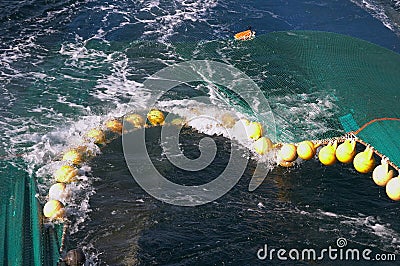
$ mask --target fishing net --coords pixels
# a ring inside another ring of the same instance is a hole
[[[0,265],[33,265],[37,266],[44,265],[56,265],[60,257],[60,249],[63,226],[60,224],[49,226],[44,225],[41,212],[42,212],[38,199],[36,197],[37,190],[35,180],[26,174],[21,175],[21,170],[7,164],[3,169],[7,169],[7,173],[15,178],[10,179],[2,184],[2,201],[0,207]]]
[[[362,140],[390,159],[395,165],[400,166],[400,109],[399,105],[400,89],[400,56],[392,51],[362,40],[347,36],[333,33],[309,31],[291,31],[287,32],[274,32],[240,44],[219,42],[206,43],[192,47],[194,53],[183,46],[178,50],[187,58],[221,60],[225,61],[229,56],[229,62],[256,80],[267,98],[277,120],[278,140],[283,141],[297,142],[307,139],[319,139],[343,136],[347,132],[353,132]],[[372,123],[361,130],[356,131],[368,122]],[[285,97],[293,101],[282,101]]]
[[[400,111],[399,103],[400,91],[400,56],[392,51],[364,41],[347,36],[327,32],[294,31],[271,33],[246,42],[224,41],[216,41],[197,44],[178,44],[174,49],[184,59],[207,59],[228,62],[244,72],[256,81],[267,98],[276,118],[278,141],[298,142],[307,139],[318,139],[342,136],[347,132],[352,132],[367,144],[372,146],[396,165],[400,165]],[[35,196],[37,190],[33,179],[21,174],[20,170],[8,166],[2,168],[16,178],[6,180],[2,188],[2,199],[0,207],[0,262],[5,265],[55,265],[59,257],[62,229],[62,225],[44,226],[40,206]],[[235,98],[235,94],[229,92],[229,88],[219,88],[224,97]],[[240,104],[240,99],[234,99],[232,103],[246,109],[247,104]],[[141,46],[134,52],[139,53],[143,47],[150,50],[152,46]],[[266,124],[270,121],[260,121]]]
[[[400,165],[400,109],[399,105],[400,89],[400,56],[392,51],[364,41],[347,36],[323,32],[294,32],[290,33],[280,32],[266,36],[265,44],[274,54],[278,54],[294,74],[305,76],[314,90],[327,90],[336,100],[337,111],[333,117],[328,120],[332,124],[330,128],[337,126],[335,119],[340,122],[342,129],[347,132],[354,131],[360,139],[374,147],[378,151],[387,157],[398,166]],[[358,132],[359,127],[367,123],[371,123]],[[271,86],[277,86],[277,82],[273,82]],[[296,131],[292,132],[296,135]]]

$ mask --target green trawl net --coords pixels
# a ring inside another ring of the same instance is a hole
[[[400,119],[396,120],[379,120],[369,124],[356,135],[365,142],[373,145],[376,150],[390,159],[396,166],[400,166],[400,141],[399,137],[400,127]]]
[[[60,256],[59,252],[62,234],[62,225],[58,225],[46,227],[43,223],[41,207],[36,197],[37,188],[34,179],[28,177],[28,174],[8,164],[1,162],[2,168],[11,178],[6,178],[2,184],[1,191],[2,198],[0,206],[0,265],[33,265],[37,266],[46,265],[57,265]]]
[[[178,49],[185,59],[200,59],[219,60],[230,63],[243,71],[256,81],[264,93],[276,118],[278,141],[298,142],[307,139],[318,139],[342,136],[347,132],[354,131],[369,121],[379,118],[400,118],[400,55],[392,51],[362,40],[347,36],[333,33],[309,31],[291,31],[287,32],[276,32],[257,37],[253,40],[244,42],[212,42],[194,45],[188,49],[186,44]],[[400,165],[400,140],[399,121],[385,121],[370,126],[358,134],[360,138],[388,157],[398,166]]]
[[[343,129],[347,132],[357,130],[361,126],[377,118],[400,118],[400,108],[399,104],[400,94],[400,55],[386,49],[367,42],[343,35],[321,32],[283,32],[274,33],[267,37],[266,44],[275,53],[280,55],[298,73],[302,73],[315,86],[315,90],[325,89],[330,91],[336,100],[335,104],[338,106],[338,111],[334,118],[340,122]],[[398,166],[400,165],[400,120],[381,120],[370,124],[356,135],[364,141],[371,145]]]
[[[298,32],[294,33],[276,33],[269,37],[266,43],[270,43],[273,50],[280,54],[295,67],[306,75],[316,85],[317,89],[325,89],[332,90],[338,99],[338,105],[341,110],[339,115],[344,115],[351,113],[358,125],[362,125],[375,118],[388,117],[399,117],[400,110],[398,106],[400,94],[400,56],[394,52],[361,40],[342,35],[322,32]]]

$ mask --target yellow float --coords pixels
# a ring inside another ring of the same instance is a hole
[[[182,118],[175,118],[171,121],[171,125],[180,126],[185,125],[186,123],[186,121]]]
[[[382,161],[381,165],[377,166],[374,170],[372,176],[374,182],[379,186],[385,186],[390,179],[392,179],[394,175],[394,171],[393,170],[389,170],[389,166],[387,162],[383,161]]]
[[[122,124],[119,120],[115,119],[112,119],[105,122],[105,127],[109,130],[115,133],[121,134],[122,132],[123,125]]]
[[[291,167],[295,166],[294,165],[294,162],[290,162],[282,160],[279,162],[279,165],[283,167],[288,167],[286,168]]]
[[[75,168],[69,165],[64,165],[55,171],[54,176],[56,182],[65,183],[69,183],[74,182],[77,180],[76,177],[78,173],[78,170]]]
[[[316,149],[314,143],[310,141],[302,141],[304,142],[299,143],[297,147],[297,151],[298,157],[304,160],[308,160],[312,159],[315,155],[316,153]]]
[[[241,137],[239,138],[247,139],[249,134],[248,133],[248,127],[250,124],[249,120],[243,118],[239,120],[234,124],[233,131],[237,133],[234,133]]]
[[[272,142],[269,138],[263,137],[261,137],[255,142],[253,147],[256,152],[257,153],[261,155],[267,154],[273,147],[273,143]]]
[[[338,160],[339,161],[343,163],[348,163],[352,162],[356,153],[356,142],[353,140],[346,139],[343,143],[338,146],[336,150],[336,157]]]
[[[371,172],[374,168],[375,164],[375,160],[373,156],[373,150],[368,147],[366,147],[366,149],[362,152],[359,153],[354,157],[353,164],[356,170],[361,173],[367,173]]]
[[[400,200],[400,177],[396,177],[391,179],[390,179],[386,185],[386,192],[389,198],[390,198],[397,201]]]
[[[66,185],[65,183],[57,183],[55,184],[54,184],[50,187],[48,195],[49,195],[49,199],[54,199],[62,201],[63,200],[67,199],[69,196],[69,194],[67,190]]]
[[[64,217],[65,213],[64,206],[60,201],[56,200],[52,199],[54,200],[50,200],[44,205],[43,209],[43,213],[45,217],[52,219],[59,219]]]
[[[71,163],[75,165],[78,165],[82,163],[83,162],[82,153],[76,149],[72,149],[63,154],[62,161],[65,161]]]
[[[236,122],[234,118],[231,114],[227,113],[223,114],[221,118],[222,122],[222,125],[227,128],[232,128],[235,124]]]
[[[336,161],[336,156],[335,154],[337,146],[337,142],[336,141],[332,143],[330,143],[326,146],[322,147],[320,151],[319,152],[318,157],[321,163],[327,166],[333,165]]]
[[[153,126],[162,125],[164,124],[164,120],[165,120],[164,114],[160,111],[156,109],[152,109],[147,115],[147,118]]]
[[[90,139],[93,139],[95,144],[104,144],[106,139],[105,135],[103,131],[99,129],[91,129],[86,133],[86,137]]]
[[[287,162],[291,162],[295,160],[296,160],[297,156],[296,146],[293,144],[284,144],[279,151],[278,154],[279,159],[284,161]]]
[[[263,131],[261,123],[257,122],[250,122],[248,125],[246,130],[249,138],[254,140],[258,140],[262,135]]]
[[[145,125],[145,121],[141,115],[137,114],[130,114],[126,116],[125,115],[124,120],[129,123],[134,127],[137,128],[141,128]]]

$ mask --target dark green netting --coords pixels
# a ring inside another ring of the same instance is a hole
[[[28,174],[10,165],[5,165],[3,169],[8,175],[4,180],[1,188],[2,196],[2,200],[0,206],[0,265],[33,265],[37,266],[46,265],[57,265],[60,256],[59,252],[62,234],[62,225],[46,226],[43,224],[42,209],[36,197],[37,189],[34,179],[29,178]]]
[[[400,166],[400,147],[399,143],[400,141],[399,137],[400,131],[400,120],[380,120],[372,123],[368,125],[359,132],[357,136],[367,143],[373,144],[374,148],[379,152],[383,154],[389,158],[392,162],[398,166]]]
[[[24,258],[23,258],[25,242],[23,238],[25,225],[30,226],[24,223],[24,213],[26,207],[29,212],[29,206],[26,206],[24,200],[26,196],[24,192],[26,184],[26,178],[16,175],[17,170],[11,165],[1,162],[1,168],[3,173],[7,173],[7,177],[3,181],[1,185],[1,205],[0,213],[1,211],[0,220],[0,255],[1,265],[24,265]]]

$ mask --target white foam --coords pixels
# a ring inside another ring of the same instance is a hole
[[[395,24],[386,11],[384,5],[383,7],[381,2],[381,4],[376,3],[374,0],[351,0],[351,1],[360,7],[366,10],[375,18],[382,22],[383,25],[392,31],[398,34],[400,34],[400,29],[399,25]],[[399,5],[398,1],[395,5],[399,6]]]
[[[328,232],[332,231],[341,233],[342,237],[349,239],[353,242],[366,246],[378,247],[381,249],[391,253],[400,254],[400,235],[396,230],[392,228],[390,221],[386,222],[379,217],[365,215],[361,213],[353,215],[346,215],[323,210],[319,209],[316,211],[311,212],[302,210],[297,208],[291,209],[286,209],[276,208],[276,210],[280,212],[285,211],[291,213],[299,214],[308,216],[314,219],[317,219],[323,223],[319,229],[320,232]],[[364,240],[359,241],[358,239],[365,239],[364,234],[370,235],[369,236],[366,243]],[[337,223],[341,224],[338,229]],[[362,237],[357,237],[357,235],[362,235]],[[350,235],[343,235],[347,233]]]
[[[152,38],[156,37],[160,42],[167,42],[170,37],[178,33],[176,29],[186,21],[193,21],[191,22],[201,21],[206,22],[206,16],[209,10],[216,6],[217,2],[216,0],[193,1],[179,0],[175,0],[167,2],[155,0],[153,1],[145,2],[140,9],[141,12],[145,12],[152,15],[153,17],[149,19],[142,19],[138,16],[135,16],[135,20],[144,23],[145,32],[144,33],[144,38]]]
[[[81,1],[78,3],[70,3],[66,6],[64,1],[61,1],[56,5],[42,13],[42,14],[29,17],[23,22],[25,26],[17,28],[18,29],[13,28],[13,32],[14,38],[9,40],[5,39],[2,44],[7,48],[0,50],[0,65],[6,66],[8,71],[14,75],[20,74],[18,70],[12,68],[12,64],[15,62],[29,59],[30,63],[34,65],[43,60],[44,56],[48,52],[46,48],[38,44],[37,38],[59,32],[50,25],[56,21],[57,25],[60,16],[63,16],[64,22],[69,21],[75,8],[78,8],[90,0],[86,1]],[[10,24],[12,28],[16,25]]]
[[[109,55],[104,52],[99,50],[91,49],[86,48],[87,43],[91,40],[96,39],[101,36],[95,35],[87,39],[82,39],[84,38],[76,34],[75,41],[71,43],[63,43],[60,48],[59,53],[62,55],[68,57],[65,61],[65,65],[71,67],[81,70],[88,70],[100,68],[103,64],[103,61],[107,59]]]
[[[336,219],[344,226],[348,225],[349,226],[353,227],[352,232],[353,235],[357,234],[357,230],[358,231],[372,235],[377,236],[380,243],[376,243],[376,245],[383,246],[384,249],[389,250],[393,249],[398,255],[400,252],[400,234],[395,230],[391,228],[391,224],[389,222],[385,223],[379,217],[369,216],[362,214],[358,214],[358,216],[352,216],[337,214],[330,212],[319,210],[319,212],[312,214],[314,215]],[[361,244],[370,245],[373,243],[362,243]]]
[[[309,139],[315,139],[320,135],[333,129],[329,122],[337,113],[338,109],[335,98],[327,92],[323,91],[318,91],[316,92],[307,94],[303,93],[299,94],[289,94],[282,96],[276,96],[269,98],[269,102],[273,111],[278,129],[282,134],[277,138],[283,142],[290,142]]]
[[[124,101],[126,102],[129,100],[135,103],[135,105],[138,109],[142,108],[143,110],[146,106],[146,102],[150,97],[150,92],[144,88],[143,88],[142,84],[128,79],[129,72],[128,71],[128,60],[125,54],[113,54],[115,55],[113,59],[108,59],[111,63],[111,75],[99,80],[92,95],[98,98],[103,101],[112,101],[117,105]]]
[[[96,35],[86,40],[77,35],[74,43],[64,43],[59,51],[59,53],[66,57],[65,64],[78,73],[83,69],[89,70],[93,69],[104,70],[96,80],[96,84],[91,90],[91,95],[100,100],[107,103],[112,103],[116,106],[120,106],[124,103],[132,101],[138,109],[147,107],[146,102],[151,94],[145,89],[141,83],[129,79],[135,69],[128,65],[128,58],[126,54],[122,52],[114,52],[108,53],[94,49],[90,49],[86,48],[88,41],[100,37]],[[71,107],[79,107],[83,109],[90,110],[90,106],[79,106],[66,100],[64,95],[57,100],[60,102],[66,103]]]
[[[334,213],[325,211],[321,211],[321,214],[331,217],[336,217],[334,218],[338,217],[338,215]]]
[[[214,104],[201,102],[191,99],[186,99],[184,100],[172,100],[159,102],[157,106],[171,113],[176,114],[183,118],[187,123],[191,127],[202,133],[206,134],[210,136],[217,135],[226,137],[226,138],[234,141],[235,148],[240,148],[250,150],[254,160],[272,165],[276,165],[276,154],[272,152],[262,156],[255,153],[253,147],[254,141],[249,138],[244,122],[239,120],[245,119],[250,121],[255,119],[234,110],[230,107],[226,105],[224,106],[221,104],[218,106]],[[227,115],[230,116],[235,121],[235,125],[232,127],[225,125],[222,118]],[[263,135],[269,137],[266,131]],[[267,123],[267,120],[262,122]]]

